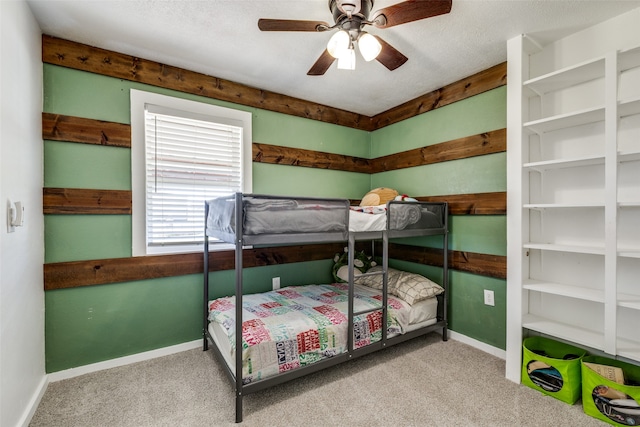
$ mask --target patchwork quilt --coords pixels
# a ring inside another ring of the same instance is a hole
[[[329,285],[312,285],[288,287],[265,293],[243,296],[243,325],[242,329],[243,379],[244,384],[298,368],[347,351],[348,317],[348,284],[337,283]],[[231,360],[235,360],[235,297],[225,297],[209,302],[209,321],[220,323],[227,333],[231,350]],[[382,339],[382,311],[378,310],[354,317],[354,348],[360,348]],[[410,305],[399,299],[388,296],[388,317],[386,321],[389,336],[400,334],[408,326]],[[358,312],[381,306],[382,295],[378,291],[360,286],[355,287],[354,311]]]

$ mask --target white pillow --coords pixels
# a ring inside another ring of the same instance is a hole
[[[396,283],[391,292],[408,303],[412,305],[417,302],[436,296],[445,291],[441,286],[425,277],[418,274],[402,271]]]
[[[411,304],[433,297],[445,291],[441,286],[421,275],[404,271],[388,268],[388,293],[396,296]],[[370,276],[355,278],[354,283],[378,289],[382,289],[383,275]],[[382,266],[377,266],[369,269],[367,273],[377,271],[381,271]],[[348,269],[346,269],[344,274],[348,274]]]

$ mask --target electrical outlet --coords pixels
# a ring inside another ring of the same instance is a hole
[[[491,306],[495,306],[494,295],[494,291],[485,289],[484,292],[484,304],[487,305]]]
[[[272,278],[272,289],[275,290],[280,289],[280,277],[276,277]]]

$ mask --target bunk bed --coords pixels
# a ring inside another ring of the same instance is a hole
[[[242,421],[242,400],[244,396],[419,336],[441,329],[443,340],[447,340],[448,254],[448,208],[446,203],[389,201],[383,209],[384,215],[369,215],[351,207],[348,200],[274,196],[238,193],[205,201],[204,285],[203,350],[208,350],[210,344],[235,387],[237,424]],[[263,246],[347,242],[348,272],[345,283],[291,287],[261,294],[245,295],[243,291],[243,247],[254,245]],[[411,304],[389,293],[389,277],[399,273],[389,267],[389,238],[441,235],[443,239],[443,292]],[[209,300],[209,246],[211,238],[235,244],[235,295]],[[276,343],[267,343],[267,350],[257,347],[265,339],[264,322],[276,313],[293,322],[306,322],[299,316],[311,313],[312,319],[302,326],[301,333],[290,335],[291,325],[281,326],[280,334],[289,339]],[[382,265],[362,274],[355,266],[356,241],[381,241]],[[304,363],[286,364],[287,354],[293,351],[291,347],[305,346],[319,350],[317,330],[309,335],[309,324],[323,324],[322,334],[330,336],[331,346],[323,345],[321,351],[306,353]],[[255,353],[252,360],[269,359],[259,351],[276,351],[280,366],[250,367],[253,375],[247,375],[246,352],[251,348]],[[378,284],[372,287],[362,285],[371,280]],[[292,296],[292,300],[282,300],[286,296]]]

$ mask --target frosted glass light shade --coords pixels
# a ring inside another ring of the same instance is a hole
[[[350,43],[351,43],[350,36],[346,31],[340,30],[333,35],[330,39],[327,45],[327,50],[332,57],[336,58],[340,58],[345,51],[349,49]]]
[[[382,47],[378,40],[372,35],[364,31],[358,40],[358,46],[361,53],[363,57],[366,61],[370,61],[374,59],[378,56],[381,51]]]
[[[356,59],[355,50],[349,47],[338,59],[337,68],[340,69],[351,70],[355,70],[355,65]]]

